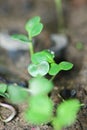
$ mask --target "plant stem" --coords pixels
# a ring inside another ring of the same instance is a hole
[[[51,77],[50,81],[53,81],[56,76],[57,75],[55,75]]]
[[[64,18],[63,13],[62,0],[55,0],[55,3],[58,16],[58,32],[60,32],[64,31]]]
[[[30,56],[32,56],[34,52],[33,46],[32,37],[29,36],[29,48]]]

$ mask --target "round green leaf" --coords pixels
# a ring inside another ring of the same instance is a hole
[[[12,34],[12,38],[16,39],[14,40],[19,40],[23,42],[29,42],[29,41],[28,37],[22,34],[14,34],[13,36]]]
[[[54,63],[51,63],[51,68],[50,66],[49,73],[50,75],[54,75],[58,74],[61,70],[66,70],[64,71],[70,70],[73,66],[73,64],[69,62],[64,61],[58,64]]]
[[[60,70],[59,65],[55,63],[52,63],[50,69],[49,70],[49,74],[52,75],[56,75]]]
[[[42,52],[38,52],[34,54],[33,54],[31,58],[32,63],[37,64],[41,63],[42,61],[46,61],[46,57],[44,56]]]
[[[15,85],[9,85],[8,88],[9,99],[10,99],[12,103],[20,103],[26,100],[28,95],[28,94],[24,89],[19,86]]]
[[[31,59],[34,64],[37,64],[43,62],[41,61],[46,61],[50,63],[54,62],[53,57],[54,59],[54,55],[51,51],[47,50],[43,50],[45,51],[38,52],[32,55]]]
[[[40,35],[40,31],[41,32],[43,28],[43,25],[44,24],[40,23],[40,18],[41,17],[37,16],[31,19],[26,23],[25,28],[31,38],[32,37],[37,36],[39,33]]]
[[[36,36],[40,34],[43,28],[43,24],[42,23],[38,23],[36,24],[31,28],[33,29],[29,31],[30,36],[32,37]]]
[[[73,64],[69,62],[64,61],[59,63],[60,70],[68,70],[72,69],[73,65]]]
[[[43,61],[39,64],[31,64],[28,66],[28,70],[29,74],[33,76],[33,77],[42,76],[46,75],[47,74],[49,70],[49,66],[48,62],[44,61]]]
[[[79,100],[75,99],[70,99],[72,100],[68,100],[63,102],[58,106],[57,111],[57,115],[56,119],[57,119],[60,125],[65,126],[69,126],[75,122],[77,114],[80,109],[81,104],[80,104]]]
[[[53,85],[52,82],[47,79],[43,77],[36,77],[38,78],[34,78],[30,80],[30,85],[29,83],[30,90],[32,94],[33,95],[42,95],[47,94],[53,89]]]
[[[7,85],[3,83],[0,83],[0,92],[1,94],[5,93],[7,89]]]
[[[40,22],[40,17],[38,16],[36,16],[28,20],[25,26],[26,31],[28,31],[29,32],[32,28],[33,26]]]
[[[53,104],[52,100],[51,100],[46,96],[34,96],[30,98],[29,101],[29,107],[26,112],[25,115],[26,120],[30,122],[32,124],[39,125],[45,123],[47,123],[52,120],[53,112]]]

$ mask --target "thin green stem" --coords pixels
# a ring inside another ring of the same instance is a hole
[[[53,81],[56,76],[57,75],[55,75],[51,77],[50,81]]]
[[[32,56],[34,52],[33,44],[32,39],[33,38],[29,36],[29,50],[30,56]]]
[[[58,16],[58,32],[60,32],[64,31],[64,17],[63,13],[62,0],[55,0],[55,3]]]

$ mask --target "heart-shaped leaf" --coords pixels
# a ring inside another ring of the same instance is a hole
[[[46,75],[47,74],[49,70],[49,66],[48,62],[44,61],[43,61],[39,64],[30,64],[28,67],[28,71],[33,77],[42,76]]]
[[[25,26],[26,31],[30,32],[29,31],[31,28],[32,30],[32,27],[36,24],[40,22],[40,17],[38,16],[36,16],[28,20]]]
[[[31,28],[33,29],[29,31],[30,36],[32,37],[36,36],[40,34],[43,28],[43,24],[42,23],[38,23],[36,24]]]
[[[12,38],[16,39],[14,40],[19,40],[23,42],[29,42],[29,41],[28,37],[22,34],[14,34],[13,36],[12,34]]]
[[[43,28],[43,25],[44,24],[40,23],[40,18],[41,17],[37,16],[31,19],[26,23],[25,28],[31,38],[32,37],[37,36],[39,33],[40,35],[40,31],[41,32]]]

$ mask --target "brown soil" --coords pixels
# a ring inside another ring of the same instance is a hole
[[[55,81],[54,81],[56,86],[55,86],[53,91],[52,92],[51,97],[55,103],[55,104],[59,103],[60,100],[58,96],[59,91],[63,89],[64,88],[69,88],[70,90],[75,89],[77,92],[76,98],[77,98],[82,102],[80,103],[84,103],[85,105],[80,111],[78,114],[77,120],[75,124],[68,128],[63,129],[66,130],[87,130],[87,35],[87,16],[86,18],[87,12],[87,7],[86,5],[81,8],[74,8],[69,4],[68,4],[64,6],[67,7],[67,11],[66,9],[67,15],[67,33],[69,36],[71,40],[69,47],[67,48],[66,55],[66,60],[68,60],[75,64],[75,66],[73,70],[67,73],[62,73],[57,77]],[[18,113],[14,119],[11,122],[7,123],[2,123],[4,122],[0,121],[0,130],[31,130],[31,128],[35,126],[33,126],[26,122],[24,118],[23,117],[23,111],[24,111],[26,107],[26,103],[23,103],[25,104],[15,106],[15,109],[16,107]],[[8,18],[7,19],[1,16],[2,20],[2,23],[4,19],[5,25],[4,27],[1,26],[2,24],[0,26],[1,29],[5,28],[10,30],[16,28],[17,22],[18,19],[19,30],[21,30],[18,32],[23,32],[23,30],[21,29],[25,21],[24,19],[20,25],[20,21],[18,17],[17,21],[16,19],[16,24],[14,20],[15,18],[11,20],[11,24],[7,24]],[[52,17],[48,17],[49,15],[47,10],[41,12],[41,8],[37,9],[37,11],[39,14],[43,16],[43,21],[45,21],[45,20],[49,18],[51,19],[44,22],[46,27],[50,22],[51,20],[51,23],[55,22],[55,20],[53,14],[52,15]],[[45,39],[40,41],[46,43],[45,47],[50,47],[48,46],[47,46],[49,41],[49,35],[45,35],[47,34],[45,33],[50,34],[48,33],[50,29],[48,28],[47,32],[43,32],[44,36],[40,35],[39,38],[40,40],[40,36],[42,39],[46,38]],[[46,124],[48,125],[43,125],[38,127],[37,129],[44,130],[53,130],[53,129],[50,125]],[[76,49],[76,44],[78,41],[82,41],[83,43],[83,49],[81,50]],[[7,115],[11,113],[8,110],[0,108],[0,113],[1,111],[2,115],[6,117]],[[22,78],[28,79],[27,76],[25,78],[26,71],[25,74],[23,76],[20,76],[21,74],[26,70],[23,70],[22,73],[18,73],[14,72],[17,74],[20,74],[18,75]],[[50,6],[53,8],[52,3]],[[54,13],[56,17],[55,10],[54,12]],[[42,7],[43,4],[41,4],[40,8],[41,6]],[[43,1],[44,5],[46,4]],[[44,16],[46,19],[44,20]],[[40,1],[38,0],[39,2],[40,5]],[[52,13],[53,10],[50,12]],[[48,2],[49,4],[49,0],[48,0]],[[47,14],[47,15],[45,14],[46,12]],[[44,1],[47,2],[46,0]],[[47,9],[47,5],[46,8]],[[6,23],[5,21],[6,19]]]

